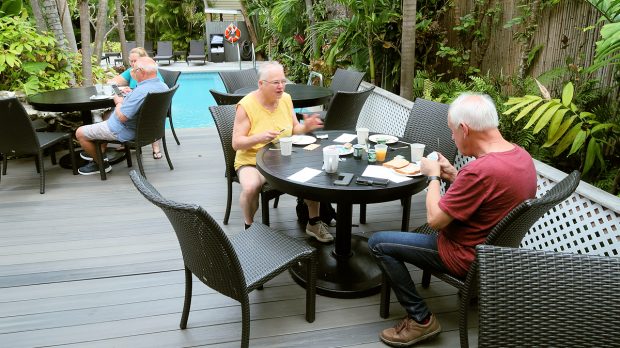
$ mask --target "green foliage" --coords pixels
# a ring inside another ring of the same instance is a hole
[[[199,0],[170,1],[164,0],[146,0],[146,40],[151,39],[155,41],[162,40],[166,40],[173,41],[173,50],[182,51],[188,50],[189,40],[202,38],[204,34],[204,24],[206,17],[204,10],[204,2]],[[132,40],[134,31],[131,20],[125,32],[128,34],[128,40]],[[133,11],[133,6],[128,6],[129,11]],[[129,16],[134,16],[131,12]]]
[[[608,0],[586,0],[591,4],[603,15],[603,21],[607,23],[600,30],[601,39],[596,42],[596,51],[594,64],[588,68],[588,71],[592,71],[610,64],[617,64],[620,60],[620,1]]]
[[[20,0],[1,0],[0,3],[0,15],[5,16],[17,16],[20,14],[22,7],[22,1]]]
[[[528,121],[523,128],[527,129],[534,126],[533,133],[537,134],[543,130],[547,129],[546,140],[542,148],[555,148],[554,157],[567,152],[567,157],[577,153],[582,160],[581,168],[585,176],[594,167],[598,167],[599,171],[604,170],[606,165],[603,146],[613,139],[617,139],[620,134],[620,128],[617,123],[609,122],[610,123],[600,122],[600,117],[591,112],[581,110],[575,103],[575,89],[573,83],[569,82],[563,88],[561,99],[544,99],[535,95],[528,95],[510,98],[504,105],[511,107],[502,114],[507,115],[518,113],[514,118],[515,122],[528,116]]]
[[[36,93],[42,90],[66,88],[70,80],[70,74],[68,70],[68,63],[72,58],[68,52],[58,49],[54,36],[49,33],[39,34],[32,22],[28,19],[26,11],[23,11],[21,16],[8,16],[0,17],[0,89],[16,91],[20,90],[28,94]]]

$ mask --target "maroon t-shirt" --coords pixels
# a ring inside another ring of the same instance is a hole
[[[493,152],[478,158],[464,166],[458,173],[457,177],[439,203],[440,209],[455,219],[450,224],[440,231],[438,238],[438,249],[440,257],[447,268],[455,275],[465,276],[470,265],[475,260],[475,246],[483,242],[493,227],[516,206],[526,199],[535,197],[537,186],[537,178],[535,168],[531,156],[523,149],[515,145],[514,149],[504,152]]]

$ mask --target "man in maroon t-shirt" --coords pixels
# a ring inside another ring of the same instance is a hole
[[[392,346],[406,346],[437,335],[441,330],[441,326],[418,293],[405,264],[410,263],[422,268],[430,268],[464,277],[475,257],[475,246],[483,242],[490,231],[503,217],[524,200],[536,197],[536,172],[531,156],[523,149],[505,140],[498,129],[498,115],[492,100],[486,95],[464,93],[450,105],[447,123],[452,132],[452,137],[461,154],[477,158],[458,171],[440,153],[437,160],[423,158],[421,172],[427,176],[428,190],[426,198],[427,220],[430,226],[439,231],[438,235],[389,231],[375,233],[369,240],[369,247],[389,279],[400,304],[406,309],[407,316],[394,327],[383,330],[380,334],[381,341]],[[440,195],[440,179],[453,182],[444,196]]]

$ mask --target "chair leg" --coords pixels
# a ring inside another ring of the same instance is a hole
[[[273,207],[276,208],[278,207],[279,201],[280,196],[279,195],[275,197]]]
[[[245,298],[241,301],[242,315],[242,331],[241,344],[241,348],[249,348],[250,326],[250,310],[249,299],[246,293]]]
[[[40,162],[37,157],[35,160],[35,165],[37,173],[40,174],[41,172]]]
[[[317,262],[317,252],[315,251],[310,258],[306,259],[306,268],[307,266],[306,274],[308,275],[306,287],[306,321],[310,323],[315,322],[316,302],[316,284]]]
[[[71,137],[69,139],[69,153],[71,161],[72,171],[73,171],[73,175],[78,175],[76,159],[75,158],[75,154],[73,141]]]
[[[262,223],[267,226],[271,225],[270,224],[269,211],[269,207],[268,200],[265,195],[262,193],[260,194],[261,198],[261,203],[260,201],[262,216]]]
[[[232,196],[232,179],[228,177],[227,178],[227,184],[228,188],[227,197],[227,202],[225,214],[224,219],[224,225],[227,225],[229,220],[231,210]]]
[[[2,157],[3,166],[2,171],[2,175],[6,175],[7,171],[7,166],[8,164],[7,157],[4,153]]]
[[[50,156],[52,166],[57,164],[57,161],[55,147],[52,147],[48,150],[50,151]]]
[[[146,177],[143,167],[142,160],[142,150],[140,146],[137,146],[136,149],[136,156],[139,168],[139,172],[140,172],[142,176]]]
[[[389,317],[390,308],[390,304],[391,288],[389,283],[389,279],[382,272],[382,281],[380,297],[380,317],[385,319]]]
[[[469,291],[465,291],[465,293],[461,296],[460,300],[459,319],[459,328],[461,348],[468,348],[468,338],[467,323],[469,302],[470,296]]]
[[[40,174],[40,194],[44,194],[45,192],[45,175],[43,157],[43,151],[39,149],[36,160],[39,165],[38,166],[40,169],[39,176]]]
[[[165,135],[162,139],[162,142],[166,159],[168,163],[170,170],[174,170],[174,168],[167,150],[166,140],[165,139]]]
[[[421,284],[423,288],[428,288],[430,285],[431,276],[431,272],[425,269],[424,268],[422,276],[422,280]]]
[[[185,295],[184,304],[180,326],[181,329],[186,329],[189,314],[191,305],[192,289],[192,274],[190,270],[185,265]]]
[[[125,149],[125,156],[128,168],[131,168],[133,165],[130,146],[126,143],[123,144],[123,145]]]
[[[101,179],[102,180],[107,180],[107,176],[105,171],[105,167],[103,164],[103,156],[101,148],[101,143],[97,141],[96,140],[95,145],[97,162],[99,163],[99,168]]]
[[[359,220],[361,224],[365,224],[366,222],[366,205],[367,204],[363,203],[361,204],[360,205],[360,215]]]
[[[169,115],[168,118],[171,130],[172,133],[175,140],[178,146],[179,144],[180,146],[180,141],[179,141],[175,131],[171,115]]]

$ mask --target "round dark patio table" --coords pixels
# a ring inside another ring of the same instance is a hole
[[[94,86],[88,87],[80,87],[44,92],[30,96],[27,101],[38,111],[65,112],[71,112],[80,111],[83,124],[92,124],[92,110],[101,109],[115,106],[114,99],[110,98],[95,100],[90,99],[91,96],[97,94],[96,90]]]
[[[44,92],[33,95],[28,98],[28,102],[32,105],[34,109],[41,111],[62,112],[73,112],[80,111],[83,125],[92,124],[92,110],[114,107],[115,105],[113,98],[97,99],[90,99],[91,96],[97,94],[96,89],[93,85],[89,87],[78,87]],[[108,150],[106,152],[110,163],[115,164],[125,159],[124,152],[119,152]],[[64,168],[71,168],[70,163],[70,158],[66,155],[59,160],[60,165]],[[79,151],[75,153],[78,165],[83,165],[87,163],[80,158]]]
[[[363,173],[368,163],[364,154],[360,160],[353,159],[352,155],[342,156],[347,160],[339,162],[337,174],[328,174],[323,171],[308,181],[303,183],[292,181],[288,177],[306,167],[322,169],[322,150],[324,146],[334,144],[333,140],[344,131],[322,131],[315,134],[329,134],[329,139],[317,140],[320,147],[310,151],[295,147],[291,156],[282,156],[279,151],[272,151],[274,145],[267,145],[257,153],[257,168],[275,189],[296,196],[323,202],[332,202],[337,204],[337,221],[335,242],[331,244],[320,243],[310,238],[308,242],[319,250],[317,274],[317,293],[330,297],[349,298],[363,297],[379,292],[381,284],[381,272],[368,248],[367,238],[352,233],[352,204],[383,202],[403,199],[403,208],[408,213],[412,195],[427,187],[424,177],[418,177],[400,183],[390,182],[386,187],[357,185],[354,180]],[[354,173],[353,181],[347,186],[338,186],[333,184],[339,173]],[[291,269],[292,276],[298,283],[305,285],[305,267],[296,266]],[[399,153],[409,159],[409,148],[390,151],[388,156],[389,160]],[[409,219],[402,220],[401,230],[408,231]]]
[[[285,84],[285,92],[291,95],[294,108],[302,108],[316,106],[325,104],[329,101],[333,94],[332,90],[328,88],[317,86],[302,84]],[[235,91],[234,94],[244,96],[257,89],[257,86],[251,86],[242,88]]]

